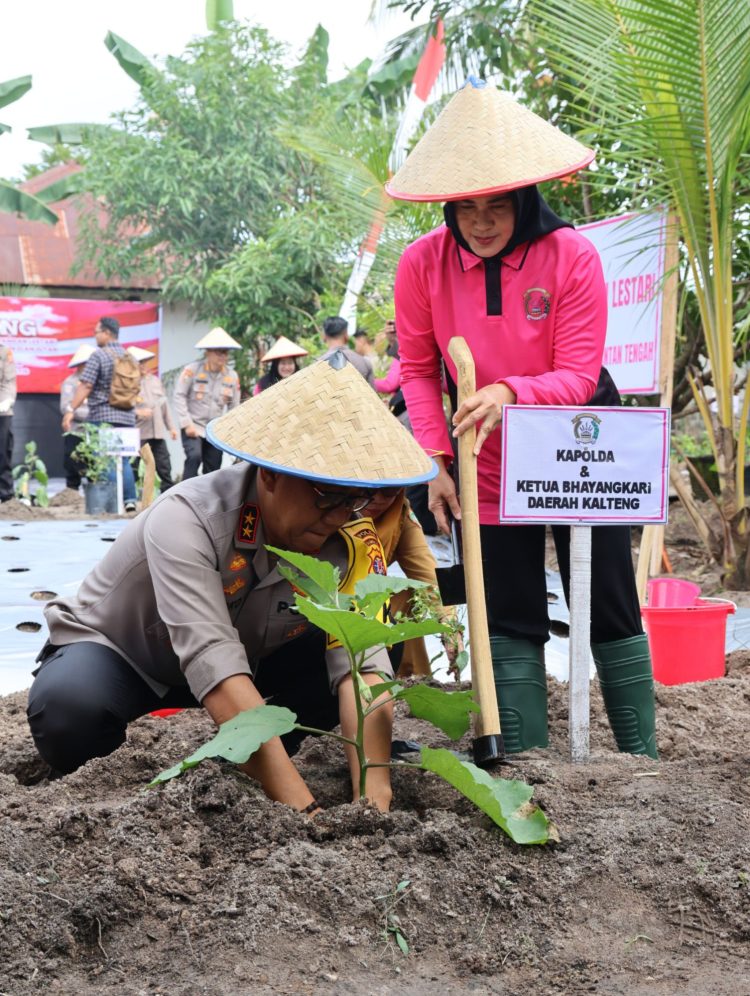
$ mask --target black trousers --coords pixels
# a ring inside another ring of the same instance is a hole
[[[181,433],[183,446],[185,454],[185,462],[182,476],[184,480],[198,476],[198,472],[201,465],[203,474],[218,470],[222,463],[223,452],[211,444],[207,439],[200,437],[188,437],[183,429]]]
[[[14,491],[12,473],[12,456],[13,448],[12,415],[0,415],[0,501],[8,500],[14,496]]]
[[[154,458],[156,471],[161,482],[160,488],[161,494],[174,485],[169,450],[165,439],[141,439],[141,445],[146,444],[150,446]],[[140,457],[136,457],[133,461],[134,472],[137,478]]]
[[[542,646],[550,637],[545,575],[545,526],[484,525],[480,527],[484,581],[490,634],[522,638]],[[622,639],[643,633],[632,561],[629,526],[596,526],[592,528],[591,642],[600,643]],[[570,566],[570,528],[565,526],[552,526],[565,595],[569,601]]]
[[[91,642],[81,642],[58,647],[47,644],[40,655],[41,665],[30,690],[27,715],[32,735],[39,753],[52,768],[63,773],[71,772],[95,757],[107,756],[125,741],[128,723],[154,710],[165,708],[198,708],[199,704],[187,686],[174,687],[163,697],[158,696],[118,653],[107,647]],[[280,648],[261,661],[256,670],[254,681],[261,695],[271,704],[285,706],[296,713],[301,724],[321,729],[331,729],[339,723],[338,698],[330,692],[325,661],[325,639],[321,631],[315,630]],[[293,731],[281,739],[289,755],[295,754],[307,734]]]
[[[74,490],[78,490],[80,486],[82,477],[82,464],[73,457],[73,452],[81,441],[82,437],[72,434],[65,434],[63,437],[64,451],[64,466],[66,486]]]

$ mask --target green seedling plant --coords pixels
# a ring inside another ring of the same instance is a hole
[[[315,626],[339,641],[349,656],[358,726],[354,738],[298,724],[296,714],[284,707],[264,705],[243,712],[221,725],[215,737],[181,762],[156,776],[149,787],[164,783],[209,758],[221,757],[242,765],[264,742],[294,730],[331,737],[353,746],[359,762],[360,794],[365,798],[367,769],[380,765],[370,764],[364,750],[364,728],[367,717],[392,700],[405,702],[413,716],[429,721],[454,741],[460,739],[469,728],[472,713],[480,711],[470,691],[445,691],[421,682],[407,686],[383,676],[383,682],[370,687],[361,674],[367,661],[379,648],[422,636],[450,631],[437,618],[383,620],[385,604],[395,592],[424,587],[424,582],[372,574],[356,583],[353,595],[339,591],[340,577],[337,567],[325,561],[268,546],[269,551],[280,558],[279,571],[294,588],[297,609]],[[549,839],[549,823],[543,811],[529,803],[534,789],[520,780],[498,779],[446,749],[423,747],[418,762],[392,761],[384,766],[429,771],[442,777],[492,819],[514,841],[521,844],[541,844]]]
[[[397,883],[392,892],[376,897],[376,901],[384,903],[384,915],[383,938],[387,946],[391,940],[395,941],[402,954],[408,955],[410,950],[407,938],[402,928],[401,919],[395,911],[395,907],[405,898],[411,885],[410,879],[403,879]]]
[[[456,682],[460,681],[462,672],[468,664],[469,659],[467,650],[463,649],[465,629],[455,610],[447,610],[442,604],[437,586],[427,583],[415,588],[409,602],[410,618],[414,621],[438,618],[446,630],[440,635],[444,649],[449,657],[448,672]],[[435,661],[443,655],[438,654],[429,661],[430,670]],[[449,651],[454,651],[452,658]]]
[[[37,446],[34,441],[29,441],[25,447],[25,456],[22,463],[13,468],[12,473],[15,493],[19,500],[29,505],[32,501],[40,507],[49,507],[49,498],[47,488],[49,478],[45,463],[38,457]],[[33,496],[30,492],[30,485],[33,480],[37,483]]]
[[[73,451],[72,456],[80,465],[82,475],[91,483],[101,483],[106,482],[115,466],[115,458],[107,452],[111,439],[112,426],[106,423],[84,423],[82,427],[81,440]]]

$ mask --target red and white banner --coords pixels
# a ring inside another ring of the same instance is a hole
[[[395,173],[405,160],[410,142],[419,124],[428,101],[429,95],[439,75],[445,60],[444,26],[442,20],[438,20],[435,34],[431,35],[418,65],[408,99],[397,130],[389,162],[391,171]]]
[[[12,349],[16,362],[18,393],[59,393],[61,383],[71,372],[67,364],[80,345],[87,344],[94,345],[94,329],[99,319],[105,316],[114,317],[120,324],[119,342],[124,346],[137,345],[158,355],[161,326],[160,306],[152,303],[69,299],[0,297],[0,342]]]
[[[445,60],[444,28],[442,20],[438,20],[436,35],[431,35],[418,64],[404,111],[401,117],[389,159],[389,167],[394,173],[406,157],[408,146],[418,126],[431,91],[439,75]],[[360,249],[348,282],[339,315],[347,320],[350,336],[356,331],[357,302],[376,255],[378,242],[384,226],[384,211],[378,210]]]

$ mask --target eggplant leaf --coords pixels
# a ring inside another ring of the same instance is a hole
[[[264,743],[276,736],[284,735],[294,729],[296,722],[296,715],[288,708],[269,705],[262,705],[255,708],[244,711],[222,724],[213,739],[199,748],[187,758],[158,775],[149,783],[149,788],[161,784],[196,766],[204,760],[212,758],[220,757],[238,764],[245,763],[256,750]]]
[[[532,787],[518,780],[496,779],[472,763],[459,760],[449,751],[441,749],[436,750],[424,747],[421,754],[421,767],[438,775],[447,781],[493,820],[511,839],[520,844],[542,844],[549,840],[549,823],[544,813],[537,807],[528,807],[533,791]]]

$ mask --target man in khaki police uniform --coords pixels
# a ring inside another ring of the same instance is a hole
[[[205,350],[204,358],[187,365],[182,371],[176,385],[173,399],[180,427],[185,457],[183,480],[198,476],[200,466],[205,474],[221,468],[222,452],[206,438],[206,428],[209,422],[237,406],[240,401],[240,387],[238,373],[227,366],[228,351],[240,349],[241,345],[218,326],[212,330],[195,344],[195,348]]]
[[[136,404],[136,425],[139,430],[141,447],[148,443],[154,458],[156,472],[160,480],[160,492],[163,493],[173,486],[171,461],[166,440],[168,434],[174,441],[177,437],[177,432],[174,426],[167,398],[160,377],[149,367],[156,354],[136,346],[131,346],[127,349],[138,362],[141,373],[140,392]]]
[[[313,365],[256,396],[208,426],[209,439],[243,461],[212,474],[178,484],[130,523],[74,596],[52,600],[45,611],[50,633],[29,698],[28,718],[39,752],[56,769],[68,773],[95,756],[107,755],[125,741],[127,723],[157,708],[203,705],[218,724],[267,700],[291,708],[304,725],[330,729],[339,722],[345,736],[356,730],[354,695],[345,652],[295,610],[292,588],[281,576],[265,543],[330,560],[340,568],[345,592],[367,573],[385,573],[383,551],[370,518],[355,518],[382,485],[391,487],[432,478],[435,466],[351,366],[339,358]],[[309,813],[318,806],[290,758],[303,736],[297,732],[268,741],[243,767],[272,798]],[[389,761],[392,715],[386,705],[366,720],[366,752],[373,761]],[[389,768],[368,771],[367,795],[384,811],[391,803]],[[365,681],[374,686],[383,680],[376,672],[393,673],[383,647],[367,659]],[[357,756],[349,754],[353,794],[358,795]],[[342,420],[352,422],[352,431],[341,436]]]
[[[72,412],[73,417],[69,424],[69,430],[63,435],[64,457],[64,464],[66,487],[77,492],[81,483],[81,466],[72,453],[82,440],[83,425],[89,418],[88,400],[87,399]],[[88,360],[94,351],[94,347],[83,343],[70,359],[68,366],[73,371],[62,382],[60,390],[60,411],[63,416],[67,413],[80,383],[80,375]]]
[[[15,363],[12,350],[8,347],[0,344],[0,502],[9,501],[14,495],[12,472],[12,461],[13,441],[12,426],[13,408],[16,398],[17,391]]]

